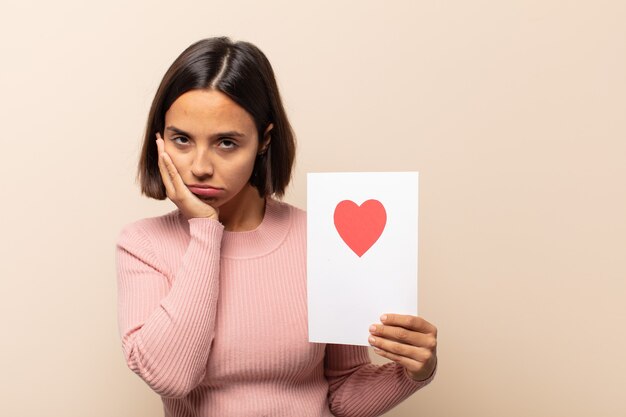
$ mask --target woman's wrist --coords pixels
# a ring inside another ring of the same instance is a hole
[[[416,382],[423,382],[429,380],[434,374],[437,368],[437,361],[435,358],[435,364],[432,370],[426,378],[423,378],[417,379],[411,375],[406,367],[402,367],[404,368],[404,372],[406,376]]]

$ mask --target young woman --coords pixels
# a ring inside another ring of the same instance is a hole
[[[139,220],[124,227],[117,240],[116,257],[118,280],[118,320],[123,349],[128,366],[162,397],[165,416],[373,416],[382,414],[433,380],[436,366],[436,328],[418,316],[387,314],[369,329],[377,353],[393,361],[380,366],[371,363],[365,346],[308,343],[306,293],[306,214],[301,210],[274,198],[282,196],[290,180],[296,142],[281,101],[271,65],[263,53],[249,42],[233,42],[224,37],[201,40],[188,47],[169,68],[159,87],[150,110],[138,172],[142,193],[158,200],[169,198],[178,208],[162,216]]]

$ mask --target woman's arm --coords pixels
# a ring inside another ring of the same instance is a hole
[[[116,248],[116,257],[118,292],[118,321],[124,354],[129,368],[137,374],[156,392],[162,396],[178,398],[184,397],[204,379],[211,343],[213,338],[219,287],[220,244],[224,226],[214,219],[192,218],[188,220],[191,239],[179,269],[171,280],[171,287],[146,233],[136,224],[128,226],[120,233]]]
[[[368,354],[368,348],[363,346],[332,344],[327,344],[325,356],[325,375],[329,383],[329,406],[332,413],[337,416],[357,416],[361,417],[378,416],[389,410],[432,381],[435,371],[430,377],[423,381],[416,381],[410,378],[404,367],[394,362],[386,363],[382,365],[372,364]]]

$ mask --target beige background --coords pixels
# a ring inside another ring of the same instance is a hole
[[[306,207],[306,171],[416,170],[420,172],[420,313],[440,328],[440,370],[435,382],[386,414],[390,416],[534,416],[626,416],[626,335],[626,163],[626,4],[622,1],[367,1],[302,3],[290,1],[240,2],[68,1],[29,3],[3,0],[0,13],[2,146],[0,150],[2,260],[0,264],[3,326],[0,384],[4,416],[160,416],[161,400],[125,365],[117,332],[114,245],[119,229],[130,221],[172,210],[174,204],[142,198],[133,180],[141,137],[151,99],[166,68],[187,45],[201,38],[223,34],[258,44],[272,61],[299,142],[297,170],[287,201]]]

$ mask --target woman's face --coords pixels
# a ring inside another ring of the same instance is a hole
[[[245,204],[238,196],[250,195],[250,193],[240,193],[246,187],[251,187],[248,183],[252,173],[259,146],[258,136],[255,124],[251,115],[222,92],[215,90],[191,90],[180,96],[166,112],[164,134],[165,152],[169,154],[183,181],[189,187],[195,185],[207,185],[215,189],[207,192],[208,196],[199,195],[198,190],[191,190],[195,195],[217,208],[229,202],[237,204]]]

